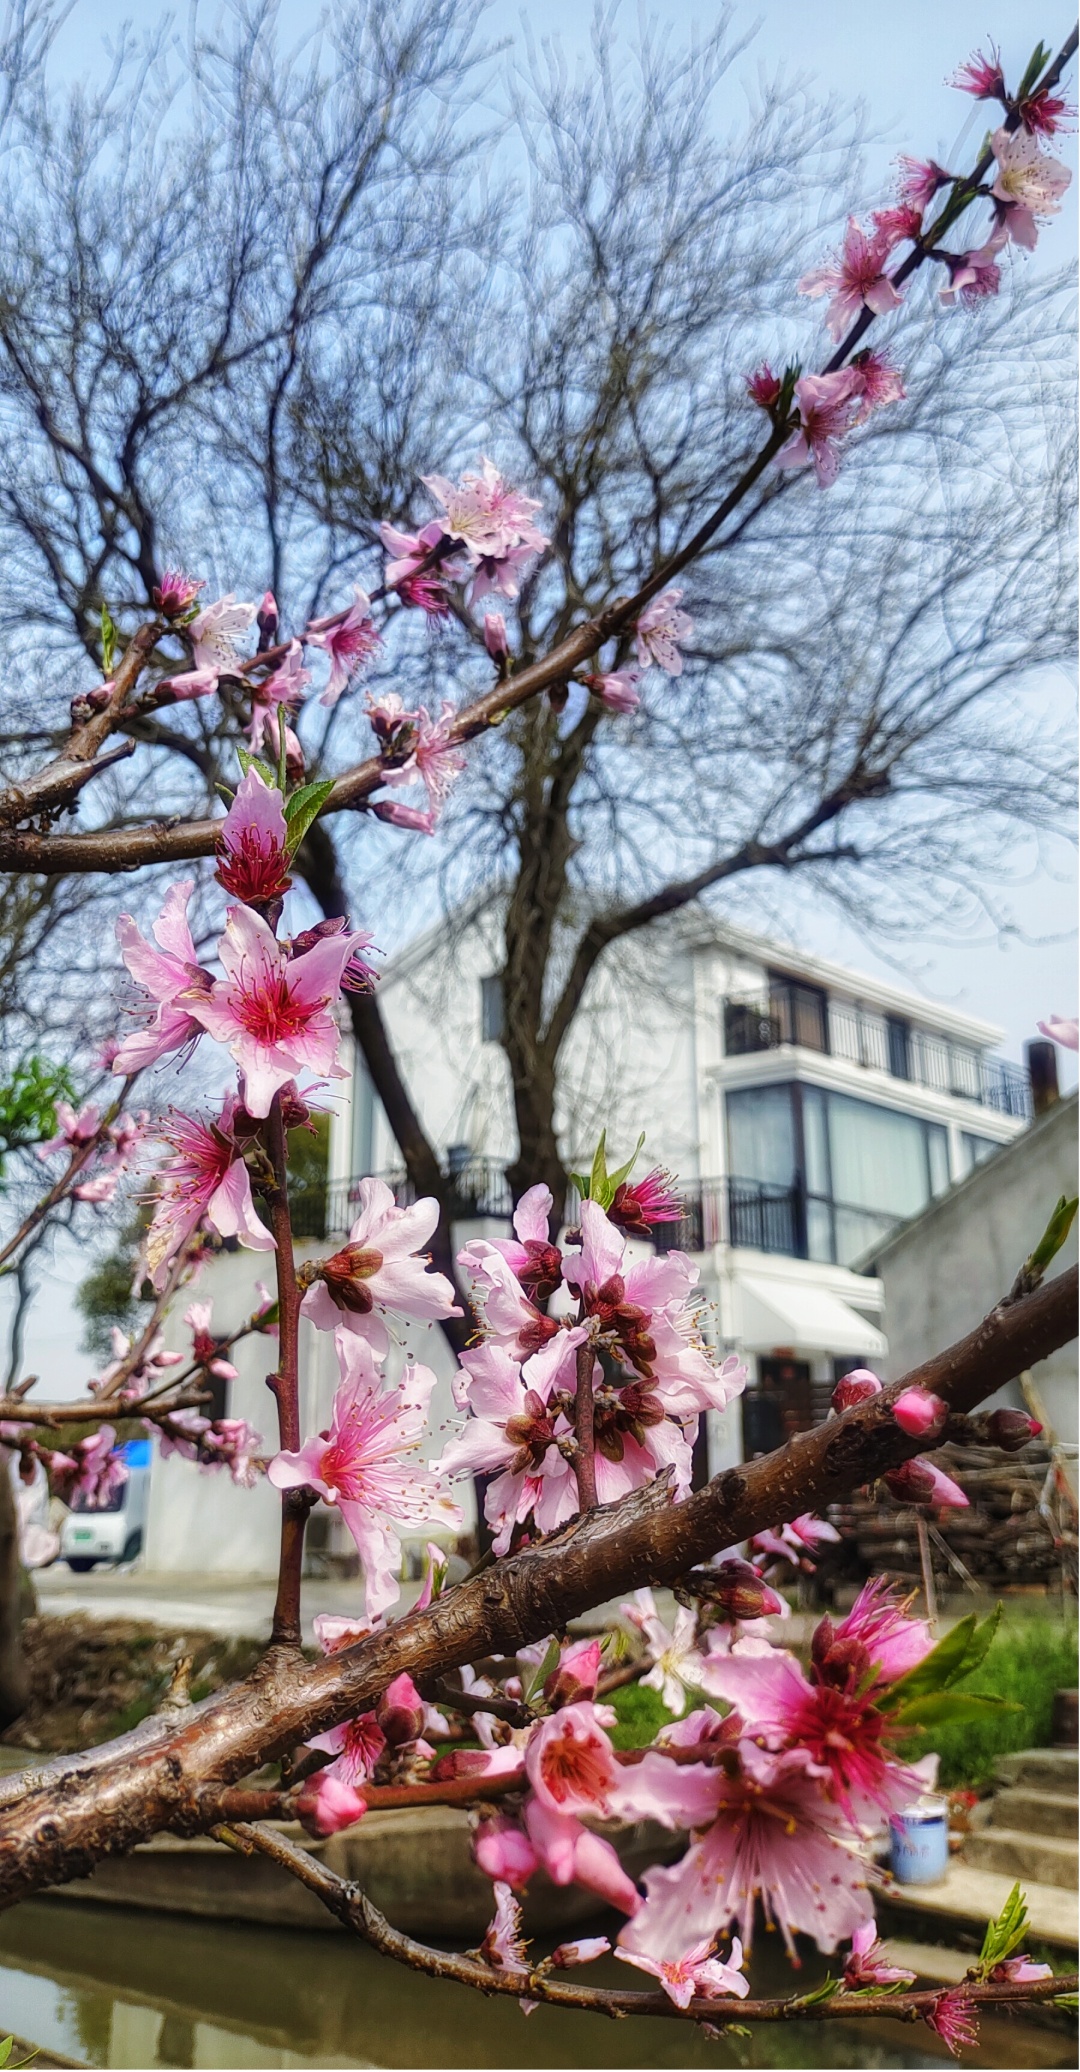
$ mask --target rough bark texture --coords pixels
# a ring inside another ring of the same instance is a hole
[[[891,1415],[891,1404],[903,1387],[918,1385],[939,1394],[956,1411],[966,1411],[1075,1335],[1077,1278],[1075,1267],[1022,1300],[1000,1306],[970,1335],[867,1403],[821,1425],[768,1456],[729,1470],[680,1505],[672,1504],[666,1481],[656,1482],[617,1505],[598,1508],[555,1537],[489,1567],[362,1644],[313,1665],[302,1664],[291,1650],[271,1649],[250,1678],[178,1716],[150,1720],[123,1740],[0,1783],[5,1848],[0,1874],[0,1903],[11,1904],[43,1886],[79,1876],[106,1855],[123,1854],[158,1831],[197,1832],[211,1825],[204,1786],[232,1783],[306,1738],[369,1707],[403,1669],[418,1680],[492,1652],[511,1653],[599,1603],[641,1585],[670,1583],[697,1562],[765,1527],[820,1507],[920,1451]]]
[[[0,1448],[0,1727],[6,1727],[24,1711],[30,1696],[29,1680],[20,1645],[20,1631],[22,1620],[22,1575],[19,1556],[17,1511],[8,1463],[12,1456]]]

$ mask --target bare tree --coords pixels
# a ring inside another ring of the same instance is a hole
[[[75,639],[97,656],[101,603],[145,605],[163,558],[186,557],[226,585],[257,568],[300,624],[358,576],[374,587],[379,519],[426,516],[417,476],[490,447],[541,496],[553,543],[509,610],[518,677],[629,583],[642,560],[678,553],[713,508],[759,435],[743,376],[763,352],[804,337],[792,283],[839,227],[859,174],[858,123],[796,88],[763,84],[746,120],[721,131],[736,45],[727,20],[691,53],[650,29],[631,50],[598,18],[592,68],[574,79],[551,54],[506,84],[501,136],[479,135],[470,17],[421,0],[391,27],[350,9],[297,61],[281,63],[266,9],[237,10],[223,41],[134,51],[104,92],[50,105],[37,78],[20,90],[1,263],[6,284],[0,399],[7,435],[0,510],[9,574],[6,620],[23,656],[31,628],[52,658],[55,721]],[[687,573],[695,631],[683,676],[650,689],[633,720],[616,719],[575,686],[567,704],[532,700],[483,744],[437,841],[396,861],[406,902],[436,877],[451,914],[480,883],[505,885],[504,1034],[520,1146],[512,1181],[565,1182],[554,1096],[567,1036],[609,945],[749,872],[801,872],[860,916],[947,915],[1016,825],[1059,825],[1069,801],[1068,753],[1025,721],[1024,683],[1069,650],[1071,445],[1060,428],[1069,347],[1059,282],[1015,275],[999,301],[927,324],[927,290],[915,283],[890,340],[908,399],[867,426],[842,480],[826,499],[805,479],[766,473]],[[229,772],[237,710],[177,706],[130,722],[137,754],[98,784],[96,811],[122,826],[152,790],[156,811],[190,818]],[[489,670],[479,617],[458,604],[454,633],[434,641],[404,612],[371,681],[435,696]],[[364,911],[364,885],[393,863],[394,839],[355,815],[315,829],[300,864],[321,912]],[[356,1000],[354,1028],[415,1186],[444,1196],[444,1180],[372,999]],[[304,715],[311,773],[358,744],[356,706]],[[71,956],[72,930],[57,929],[57,963]],[[185,461],[194,439],[203,458],[197,481]]]

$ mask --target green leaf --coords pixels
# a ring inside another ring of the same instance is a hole
[[[525,1685],[523,1691],[523,1696],[526,1702],[531,1702],[557,1667],[561,1656],[561,1647],[557,1638],[553,1636],[543,1659]]]
[[[288,829],[286,846],[291,857],[296,852],[309,828],[317,817],[334,786],[334,778],[308,783],[295,792],[285,805],[285,816]]]
[[[1080,1996],[1075,1992],[1059,1995],[1054,1997],[1051,2004],[1065,2011],[1076,2011],[1080,2003]]]
[[[999,1601],[994,1610],[981,1624],[977,1625],[969,1643],[959,1675],[967,1676],[981,1665],[997,1632],[1003,1613],[1003,1604]]]
[[[244,776],[253,768],[270,788],[279,788],[276,771],[261,758],[238,746],[237,754]]]
[[[116,640],[116,628],[106,603],[102,602],[100,626],[103,672],[106,678],[111,677]]]
[[[1016,1949],[1027,1933],[1027,1911],[1025,1895],[1017,1881],[1011,1890],[999,1916],[988,1922],[978,1963],[980,1972],[986,1973],[1003,1961]]]
[[[1080,1205],[1080,1199],[1070,1199],[1062,1195],[1055,1206],[1042,1236],[1021,1270],[1022,1276],[1036,1285],[1042,1279],[1048,1266],[1066,1241]]]
[[[912,1700],[890,1716],[891,1725],[900,1730],[923,1728],[967,1720],[984,1720],[989,1715],[999,1715],[1005,1711],[1020,1711],[1024,1709],[1013,1702],[989,1695],[941,1690]]]
[[[911,1700],[942,1689],[961,1672],[978,1622],[975,1614],[969,1614],[938,1642],[928,1655],[892,1685],[881,1701],[881,1709],[890,1711],[906,1704]]]
[[[278,756],[277,785],[283,795],[287,791],[287,738],[285,717],[283,712],[279,706],[278,717]]]
[[[827,1975],[825,1979],[815,1988],[805,1994],[798,1996],[788,2004],[790,2008],[804,2008],[830,2001],[839,1989],[839,1981]]]
[[[14,2041],[14,2037],[10,2035],[4,2039],[0,2040],[0,2066],[6,2065],[10,2057]]]
[[[608,1198],[609,1204],[618,1188],[627,1177],[635,1164],[645,1142],[645,1133],[641,1132],[636,1147],[630,1158],[613,1173],[608,1176],[609,1194]]]
[[[606,1160],[606,1128],[601,1134],[593,1159],[589,1183],[588,1198],[605,1206],[610,1198],[607,1194],[608,1178]]]
[[[1045,48],[1040,40],[1021,79],[1016,96],[1017,101],[1022,101],[1028,97],[1049,61],[1051,53]]]
[[[571,1172],[568,1176],[582,1201],[589,1198],[589,1182],[587,1176],[577,1172]]]

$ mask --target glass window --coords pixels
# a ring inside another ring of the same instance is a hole
[[[504,1031],[504,1012],[502,974],[494,973],[481,979],[481,1015],[482,1037],[483,1041],[501,1041]]]
[[[936,1124],[926,1124],[926,1137],[929,1167],[930,1192],[932,1196],[937,1197],[946,1191],[950,1184],[950,1178],[947,1131],[943,1126]]]
[[[796,1155],[794,1125],[790,1086],[785,1085],[728,1092],[726,1097],[730,1172],[735,1178],[791,1187],[796,1177]]]
[[[910,1217],[925,1205],[929,1190],[924,1125],[918,1118],[842,1095],[829,1095],[830,1152],[834,1200],[850,1208],[886,1211],[897,1217]]]
[[[961,1159],[962,1173],[966,1176],[976,1165],[980,1164],[1002,1148],[998,1142],[969,1132],[961,1132]]]
[[[833,1212],[828,1201],[809,1197],[806,1204],[807,1256],[814,1261],[830,1263],[834,1261]]]
[[[807,1189],[810,1194],[826,1197],[831,1195],[826,1104],[826,1096],[821,1090],[807,1087],[802,1093],[805,1168]]]

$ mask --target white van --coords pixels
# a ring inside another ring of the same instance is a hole
[[[86,1573],[103,1561],[114,1563],[131,1561],[141,1552],[148,1510],[151,1463],[151,1442],[148,1438],[127,1442],[120,1455],[128,1471],[126,1480],[111,1495],[104,1507],[89,1509],[79,1491],[60,1531],[60,1556],[75,1573]]]

